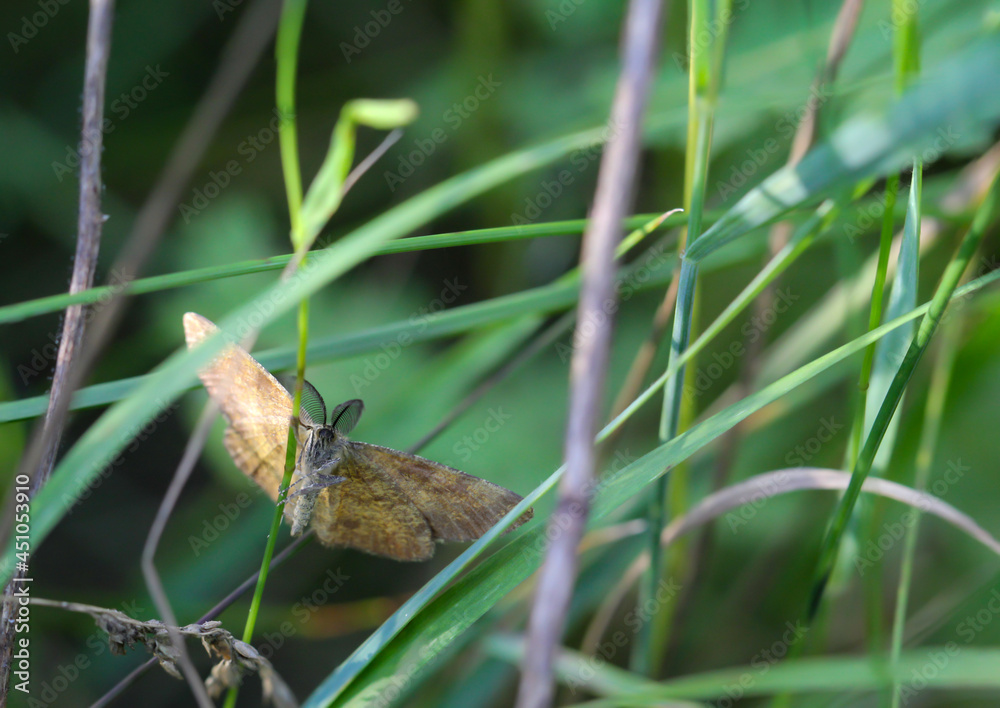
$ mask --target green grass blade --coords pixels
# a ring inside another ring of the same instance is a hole
[[[752,229],[773,220],[792,208],[870,177],[884,175],[905,165],[922,149],[951,131],[956,135],[994,125],[1000,117],[1000,92],[982,92],[981,87],[1000,71],[1000,43],[991,35],[959,53],[951,60],[930,71],[881,117],[857,116],[841,126],[830,139],[809,152],[798,165],[779,169],[746,195],[710,229],[689,246],[686,256],[697,261]]]
[[[566,310],[577,301],[578,281],[565,281],[431,314],[417,322],[407,319],[357,332],[316,339],[309,345],[308,358],[315,363],[344,358],[377,350],[380,345],[405,339],[414,342],[427,341],[459,334],[525,315],[544,315]],[[153,374],[149,374],[86,387],[75,394],[72,409],[79,409],[107,404],[125,398],[143,384]],[[0,422],[28,419],[44,413],[47,396],[38,396],[0,404]],[[255,356],[268,370],[277,371],[289,369],[295,364],[295,349],[290,346],[257,352]],[[650,263],[650,279],[636,284],[637,291],[669,283],[674,256],[663,253],[662,262]],[[621,270],[621,277],[627,281],[634,265]],[[193,380],[189,388],[197,388],[200,384]],[[713,265],[722,267],[726,264],[721,260]]]
[[[892,283],[889,301],[886,311],[886,319],[892,319],[912,309],[916,304],[917,296],[919,261],[919,238],[921,218],[922,170],[918,162],[914,167],[907,204],[907,209],[896,273]],[[897,329],[876,345],[874,362],[869,386],[864,429],[865,437],[871,431],[876,412],[884,399],[893,375],[904,355],[913,335],[913,327]],[[894,416],[894,422],[887,432],[885,441],[875,459],[875,470],[885,469],[892,447],[899,416]]]
[[[161,291],[214,280],[269,271],[282,270],[292,258],[292,253],[270,258],[207,267],[133,280],[126,286],[119,284],[100,286],[73,294],[63,293],[0,307],[0,324],[16,322],[44,314],[63,310],[70,305],[101,303],[117,293],[132,295]],[[581,235],[586,224],[586,219],[573,220],[492,228],[405,238],[381,245],[373,255],[385,255],[451,247],[486,244],[558,235]],[[627,229],[638,228],[656,216],[649,214],[629,217],[625,223]],[[661,227],[665,229],[686,223],[686,213],[670,215]],[[306,255],[307,262],[317,254]],[[707,219],[717,218],[717,214],[710,214]]]
[[[922,356],[969,262],[977,249],[986,229],[995,218],[1000,189],[1000,174],[996,174],[986,197],[977,212],[973,223],[952,260],[948,263],[928,310],[893,379],[853,471],[851,484],[839,503],[823,543],[808,608],[809,621],[814,618],[837,558],[841,542],[864,481],[870,471],[877,450],[907,384]]]

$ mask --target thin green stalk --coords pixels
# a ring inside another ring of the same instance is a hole
[[[307,0],[285,0],[277,34],[275,51],[277,64],[276,87],[276,102],[280,119],[279,140],[282,166],[288,204],[293,245],[299,241],[295,238],[301,234],[301,214],[303,194],[297,139],[297,123],[295,101],[295,74],[297,67],[297,57],[306,8]]]
[[[897,197],[900,179],[898,173],[887,177],[885,196],[886,202],[881,231],[879,251],[869,315],[868,332],[876,328],[881,324],[884,302],[884,288],[887,275],[889,257],[895,228],[894,209]],[[852,457],[848,458],[846,466],[852,469],[857,461],[856,457],[861,448],[868,401],[868,395],[877,342],[873,342],[866,348],[859,378],[857,402],[848,449]],[[881,580],[875,573],[870,573],[863,581],[865,596],[865,614],[867,626],[866,634],[870,648],[876,649],[882,645]],[[862,529],[869,525],[853,519],[852,532],[856,537],[863,535]],[[867,508],[869,520],[875,518]]]
[[[719,88],[731,2],[725,1],[714,4],[706,0],[692,0],[689,5],[689,48],[688,137],[685,161],[685,210],[690,215],[685,238],[693,242],[701,235],[706,186],[711,150],[715,108]],[[659,544],[659,534],[669,515],[684,512],[688,503],[687,467],[682,465],[657,482],[647,515],[650,563],[640,582],[640,604],[655,602],[656,593],[664,573],[665,560]],[[636,644],[630,657],[632,671],[654,677],[665,655],[675,602],[661,603],[651,619],[639,628]],[[683,257],[685,241],[678,246],[681,261],[669,361],[673,361],[687,348],[697,305],[697,262]],[[681,366],[665,387],[659,439],[666,441],[676,436],[681,427],[680,420],[692,411],[682,410],[685,367]],[[671,577],[680,578],[687,574],[686,542],[669,550],[666,560],[667,570]],[[714,38],[709,43],[704,42],[705,36]],[[722,28],[721,33],[709,28]]]
[[[914,488],[921,491],[926,489],[943,418],[943,412],[950,380],[958,349],[960,330],[956,319],[949,319],[944,323],[940,337],[941,343],[937,361],[930,381],[928,398],[926,404],[923,429],[917,454]],[[922,513],[918,506],[911,510],[913,521],[906,531],[900,577],[897,589],[896,604],[892,629],[890,658],[893,669],[899,665],[914,563],[916,545]],[[899,708],[901,699],[901,682],[897,680],[894,684],[891,703],[892,708]]]
[[[902,23],[897,25],[894,35],[893,57],[895,88],[897,95],[901,95],[919,71],[919,56],[920,48],[917,33],[917,9],[906,0],[893,0],[893,18],[903,18]],[[882,610],[883,578],[881,567],[877,567],[863,578],[868,646],[874,651],[880,651],[883,645],[883,614]],[[897,197],[900,179],[898,172],[887,179],[887,199],[884,213],[879,267],[876,272],[876,286],[872,302],[872,318],[876,318],[876,300],[879,308],[878,318],[869,322],[869,328],[876,326],[880,320],[885,274],[881,267],[882,249],[887,249],[894,227],[892,215]],[[870,395],[869,386],[875,351],[874,344],[866,352],[861,374],[859,408],[854,423],[853,450],[860,449],[862,432],[865,428]],[[916,249],[919,249],[920,208],[922,193],[922,167],[919,160],[914,160],[908,207],[915,203],[915,211],[907,213]],[[861,534],[873,537],[881,516],[872,500],[865,499],[860,503],[860,514],[855,516]],[[886,442],[890,449],[877,456],[882,460],[893,445],[894,432]],[[884,466],[884,461],[880,464],[873,459],[872,464],[879,474],[878,467]],[[897,279],[904,276],[904,270],[901,266],[897,271]],[[897,280],[893,292],[906,285]],[[902,259],[907,248],[901,246],[898,258]],[[870,403],[883,403],[877,400]]]
[[[840,544],[864,482],[870,470],[876,453],[905,388],[926,348],[962,275],[978,246],[987,227],[994,220],[1000,187],[1000,173],[994,179],[987,196],[977,211],[973,223],[952,260],[948,264],[928,309],[894,377],[859,456],[849,485],[838,506],[822,546],[807,612],[808,622],[812,622],[821,601],[839,552]]]
[[[374,255],[384,255],[415,252],[424,250],[494,243],[551,236],[582,234],[588,220],[572,220],[481,229],[411,237],[390,242],[379,247]],[[292,260],[293,253],[279,256],[206,267],[137,279],[129,283],[126,295],[135,295],[172,289],[236,276],[281,270]],[[0,307],[0,324],[6,324],[61,310],[71,305],[98,303],[122,289],[120,285],[104,285],[73,293],[66,293],[48,296]],[[640,228],[656,217],[652,214],[640,214],[625,219],[625,229]],[[669,215],[662,228],[671,228],[687,223],[687,215],[683,213]],[[713,222],[719,215],[717,211],[708,215],[707,220]]]
[[[279,144],[289,209],[293,246],[301,235],[302,188],[297,145],[295,107],[295,79],[299,42],[305,14],[306,0],[285,0],[279,25],[276,50],[277,69],[276,88],[276,100],[281,117],[279,125]],[[293,395],[292,418],[289,425],[284,473],[263,554],[261,568],[250,605],[242,639],[247,643],[251,643],[274,550],[296,461],[295,422],[299,416],[308,342],[308,299],[302,299],[299,308],[299,341],[296,377]],[[238,695],[238,685],[228,689],[224,708],[235,708]]]
[[[888,263],[894,232],[894,211],[899,185],[899,174],[894,174],[887,179],[885,197],[886,204],[881,231],[880,244],[868,322],[868,331],[877,328],[881,322],[883,306],[884,287],[887,275]],[[876,347],[876,342],[866,348],[861,370],[858,386],[859,393],[854,423],[852,427],[852,449],[860,450],[864,424],[867,396]],[[856,465],[856,458],[848,461],[850,466]]]
[[[902,95],[911,82],[920,73],[920,48],[918,18],[919,5],[915,5],[911,0],[892,0],[892,17],[902,20],[894,23],[895,28],[893,50],[894,78],[894,84],[897,95]]]

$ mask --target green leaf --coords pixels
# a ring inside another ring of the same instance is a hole
[[[983,92],[981,88],[1000,72],[1000,43],[993,34],[958,53],[951,59],[930,71],[881,117],[857,116],[838,128],[830,139],[813,149],[795,167],[781,167],[746,195],[714,225],[689,247],[686,256],[697,262],[727,243],[780,216],[792,208],[873,176],[885,175],[902,167],[935,141],[939,144],[938,154],[960,135],[991,127],[1000,119],[1000,92]]]
[[[417,115],[417,105],[409,99],[390,100],[358,99],[345,104],[333,131],[329,150],[306,194],[300,211],[299,228],[293,229],[292,244],[296,253],[303,253],[310,248],[342,201],[344,183],[350,171],[354,156],[357,126],[364,125],[381,129],[391,129],[403,126],[413,121]]]

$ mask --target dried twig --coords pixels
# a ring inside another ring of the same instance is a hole
[[[255,586],[259,574],[259,570],[254,573],[200,618],[195,624],[202,624],[218,616],[241,596]],[[103,696],[90,707],[100,708],[109,704],[140,676],[155,665],[156,660],[152,659],[135,669],[122,679]],[[301,546],[314,538],[314,531],[311,530],[296,539],[272,560],[269,570],[273,570],[299,550]]]
[[[601,163],[593,213],[584,236],[581,259],[583,278],[571,367],[569,414],[565,445],[566,471],[560,484],[558,502],[550,523],[553,539],[542,566],[529,623],[529,637],[517,702],[518,708],[543,708],[551,704],[553,695],[553,660],[560,641],[577,568],[577,550],[589,511],[589,490],[595,463],[594,438],[603,395],[614,309],[614,250],[622,235],[622,221],[631,203],[640,146],[641,124],[660,31],[660,0],[632,0],[629,5],[622,47],[623,65],[612,108],[611,123],[612,134]]]
[[[170,635],[199,638],[209,656],[219,658],[204,686],[212,697],[218,697],[223,690],[240,684],[244,672],[251,671],[260,675],[264,698],[280,708],[295,708],[298,704],[294,695],[269,662],[252,646],[237,639],[217,621],[192,624],[181,627],[171,626],[157,620],[137,620],[117,610],[78,603],[32,598],[32,604],[63,609],[91,615],[99,628],[108,634],[111,652],[116,655],[123,655],[137,644],[145,646],[168,674],[182,680],[182,676],[177,666],[180,650]]]
[[[184,453],[151,527],[142,554],[141,565],[145,581],[158,612],[165,620],[169,637],[174,644],[181,669],[199,705],[205,708],[212,708],[212,703],[201,682],[180,635],[176,630],[176,619],[154,563],[154,556],[167,522],[203,448],[218,412],[217,406],[210,400],[205,406],[194,433],[189,440]]]

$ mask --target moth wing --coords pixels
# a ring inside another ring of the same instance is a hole
[[[434,553],[433,533],[425,518],[396,485],[393,479],[377,470],[368,470],[351,460],[345,460],[335,470],[336,474],[347,478],[343,481],[325,488],[320,492],[313,512],[311,524],[321,542],[328,546],[348,546],[370,553],[405,561],[417,561],[429,559]]]
[[[471,541],[479,538],[521,501],[522,497],[496,484],[424,458],[380,446],[351,441],[350,445],[354,454],[367,462],[369,467],[392,479],[413,506],[417,508],[429,524],[435,540],[450,541]],[[530,508],[512,525],[512,529],[529,520],[534,514]]]
[[[210,396],[217,405],[230,425],[224,443],[238,467],[275,499],[284,467],[285,452],[292,408],[291,398],[281,384],[248,353],[236,344],[227,344],[222,351],[199,375]],[[183,318],[187,343],[190,349],[219,330],[213,323],[198,314],[189,312]]]
[[[283,475],[285,460],[284,449],[276,447],[269,453],[261,455],[258,447],[250,444],[232,427],[227,427],[223,440],[224,446],[238,468],[258,485],[276,503],[280,484]]]

